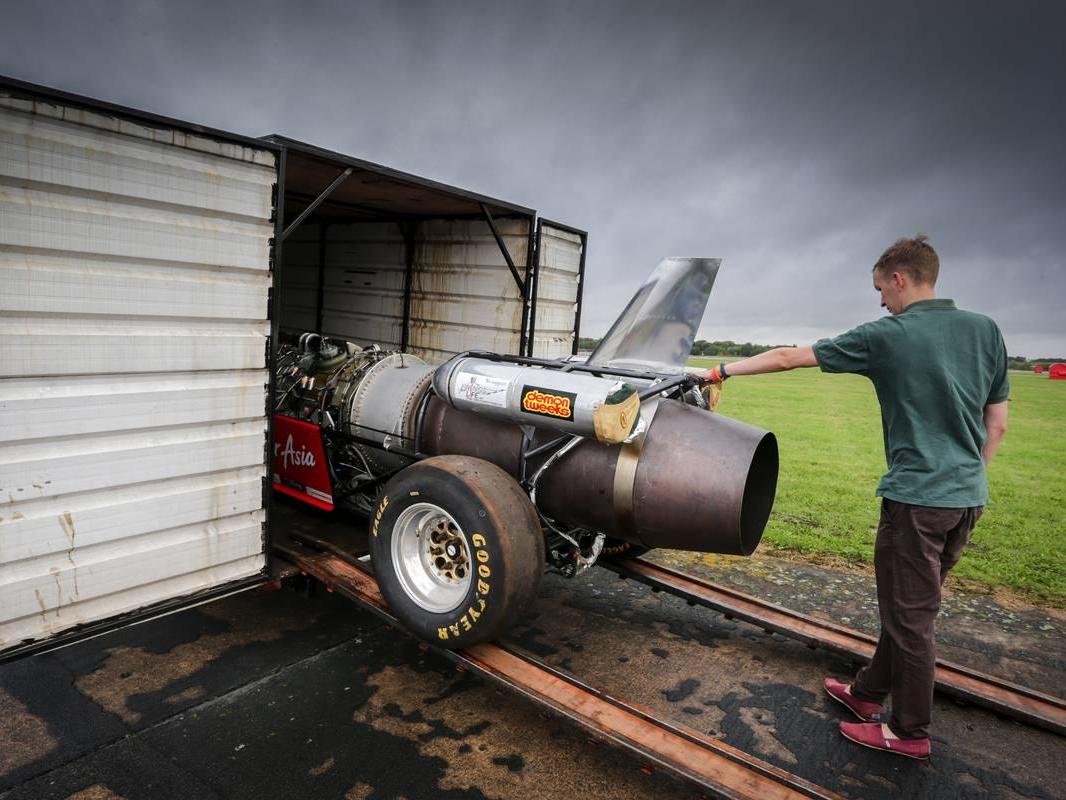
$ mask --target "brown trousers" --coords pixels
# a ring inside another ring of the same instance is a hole
[[[934,622],[940,606],[942,585],[949,571],[958,561],[983,508],[939,508],[906,504],[884,498],[875,546],[875,570],[881,626],[880,637],[871,663],[858,673],[850,691],[860,700],[881,703],[891,693],[892,711],[888,724],[893,733],[901,739],[928,738],[932,706],[936,652]]]

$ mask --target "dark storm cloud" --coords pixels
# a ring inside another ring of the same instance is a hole
[[[633,4],[445,3],[227,4],[141,3],[7,4],[0,36],[0,73],[249,134],[278,132],[537,208],[544,214],[591,230],[583,330],[600,334],[661,255],[715,255],[725,259],[701,334],[707,337],[802,343],[880,314],[870,282],[870,265],[897,236],[926,231],[942,255],[941,294],[999,319],[1012,353],[1066,355],[1066,267],[1066,184],[1063,31],[1066,15],[1056,3],[934,4],[760,3]]]

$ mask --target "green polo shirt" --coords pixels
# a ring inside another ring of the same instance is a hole
[[[912,303],[902,313],[863,324],[835,338],[818,340],[812,349],[823,372],[862,374],[873,382],[880,405],[888,471],[881,479],[876,494],[896,501],[919,505],[956,508],[987,504],[988,485],[981,453],[986,440],[983,412],[986,405],[1007,400],[1009,392],[1006,347],[996,323],[986,316],[958,309],[950,299],[933,299]]]

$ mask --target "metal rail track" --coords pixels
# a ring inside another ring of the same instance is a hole
[[[729,619],[735,618],[803,642],[813,649],[819,647],[866,662],[872,657],[877,642],[876,638],[850,628],[803,614],[763,600],[748,594],[658,565],[641,558],[619,558],[611,561],[601,561],[600,565],[626,578],[630,578],[649,586],[655,591],[663,591],[685,600],[690,604],[703,606],[721,612]],[[988,708],[1004,715],[1066,736],[1066,699],[1053,696],[939,658],[936,663],[935,684],[937,690],[970,703]]]
[[[841,796],[780,769],[684,725],[656,717],[650,710],[590,685],[523,652],[492,642],[453,652],[429,646],[461,668],[495,682],[576,723],[592,735],[634,753],[639,759],[718,797],[733,800],[798,800],[806,797],[821,800],[844,800]],[[339,592],[398,627],[398,622],[389,612],[375,579],[356,558],[329,543],[311,536],[293,537],[314,551],[275,545],[278,554],[333,591]]]

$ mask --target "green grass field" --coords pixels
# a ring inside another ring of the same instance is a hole
[[[764,542],[814,557],[829,555],[860,563],[871,563],[880,500],[873,493],[885,467],[878,404],[870,381],[859,376],[823,374],[815,368],[777,374],[737,378],[726,383],[718,412],[774,431],[780,441],[781,465],[777,499]],[[989,471],[991,499],[954,576],[992,586],[1003,586],[1066,607],[1066,411],[1066,381],[1049,381],[1045,375],[1012,372],[1009,430]],[[692,358],[691,365],[708,366],[720,359]]]

